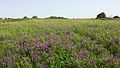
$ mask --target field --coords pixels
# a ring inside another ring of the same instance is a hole
[[[14,68],[119,68],[120,66],[120,19],[106,20],[85,19],[74,19],[76,20],[70,19],[24,19],[26,20],[12,21],[6,21],[0,20],[0,67],[7,68],[7,67]]]

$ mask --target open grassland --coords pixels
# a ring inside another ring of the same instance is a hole
[[[4,67],[21,68],[106,68],[116,68],[120,67],[120,20],[118,19],[114,20],[104,20],[84,19],[69,20],[65,19],[25,19],[27,20],[15,21],[6,21],[4,22],[0,20],[0,67],[6,68]]]

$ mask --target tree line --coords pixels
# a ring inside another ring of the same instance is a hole
[[[44,19],[67,19],[69,18],[62,17],[58,16],[60,17],[55,16],[51,16]],[[40,17],[34,16],[30,18],[26,16],[24,16],[23,19],[24,19],[36,19]],[[6,20],[10,19],[14,19],[12,18],[3,18]],[[18,19],[22,19],[23,18],[20,18]],[[0,18],[0,19],[4,19],[2,18]]]
[[[101,13],[97,15],[96,19],[109,19],[111,18],[106,16],[105,12],[101,12]],[[115,17],[111,17],[114,18],[120,18],[119,16],[113,16]]]
[[[106,16],[105,12],[102,12],[98,14],[95,19],[113,19],[120,18],[119,16],[115,16],[111,18]],[[64,17],[51,16],[44,19],[69,19]],[[30,18],[26,16],[25,16],[22,18],[18,18],[14,20],[18,20],[19,19],[19,20],[24,19],[38,19],[38,17],[36,16],[34,16]],[[4,18],[4,21],[5,20],[10,20],[14,18]],[[0,18],[1,19],[3,19],[3,18]]]

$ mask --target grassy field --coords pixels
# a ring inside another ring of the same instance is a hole
[[[105,20],[85,19],[77,19],[73,20],[65,19],[25,19],[27,20],[15,21],[6,21],[0,20],[0,68],[2,67],[4,68],[8,67],[15,68],[116,68],[120,67],[120,20],[118,19],[114,20]]]

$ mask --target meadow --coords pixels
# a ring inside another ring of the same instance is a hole
[[[120,66],[120,19],[105,20],[91,19],[41,19],[26,19],[22,20],[22,18],[20,21],[16,20],[10,21],[0,20],[0,68],[119,68]]]

